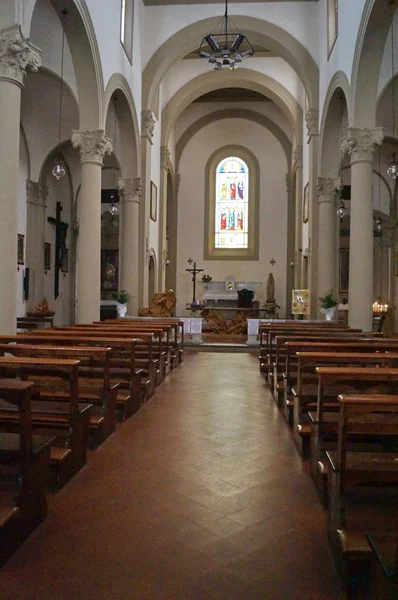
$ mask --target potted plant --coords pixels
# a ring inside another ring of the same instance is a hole
[[[335,297],[332,289],[324,296],[319,298],[321,305],[321,311],[325,316],[327,321],[333,320],[338,302],[337,298]]]
[[[127,311],[127,304],[130,298],[130,294],[125,290],[121,290],[112,294],[113,299],[117,301],[117,307],[118,317],[123,317],[126,315]]]

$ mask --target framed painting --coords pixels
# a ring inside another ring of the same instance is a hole
[[[340,249],[339,256],[339,292],[347,293],[349,288],[349,248],[345,249]]]
[[[303,199],[303,223],[307,223],[309,219],[309,184],[308,181],[304,188]]]
[[[17,239],[17,264],[20,265],[24,265],[25,261],[25,255],[24,257],[25,252],[24,241],[24,235],[22,234],[18,234]]]
[[[44,270],[47,271],[51,269],[51,243],[45,242],[44,247]]]
[[[156,222],[157,220],[157,187],[153,181],[151,181],[150,196],[150,219]]]
[[[101,249],[101,292],[113,292],[118,291],[118,270],[119,254],[117,249]]]

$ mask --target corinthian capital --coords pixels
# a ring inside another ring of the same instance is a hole
[[[341,187],[341,178],[318,178],[316,188],[319,199],[318,201],[319,203],[326,202],[334,202],[335,200],[336,194]]]
[[[293,152],[294,166],[294,168],[301,168],[302,166],[302,160],[303,148],[301,145],[297,145]]]
[[[28,71],[36,72],[41,65],[41,50],[24,38],[19,25],[14,26],[4,29],[0,33],[0,79],[7,79],[23,88],[23,83],[24,77]]]
[[[309,109],[307,113],[305,118],[306,122],[308,137],[308,141],[310,140],[313,135],[318,135],[319,110],[315,109]]]
[[[341,145],[343,153],[348,153],[351,158],[351,162],[360,161],[366,161],[373,162],[373,157],[376,144],[379,146],[383,143],[383,128],[376,128],[372,129],[348,128],[348,134],[342,140]]]
[[[141,133],[142,137],[147,137],[151,143],[153,139],[156,120],[152,111],[148,110],[142,112],[142,118]]]
[[[102,164],[105,154],[111,154],[112,150],[112,144],[111,139],[104,134],[104,130],[101,129],[96,131],[74,131],[71,139],[73,147],[78,148],[80,153],[82,163],[87,162],[103,165]]]
[[[118,186],[119,192],[122,198],[123,202],[132,202],[139,203],[141,195],[142,189],[142,178],[119,178],[118,182]]]
[[[160,148],[161,162],[161,168],[162,168],[166,170],[170,170],[171,168],[171,154],[167,146],[163,146]]]

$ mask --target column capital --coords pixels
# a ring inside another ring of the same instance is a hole
[[[341,178],[318,178],[316,187],[318,198],[318,204],[328,202],[335,202],[336,194],[341,188]]]
[[[313,135],[319,135],[319,113],[318,109],[310,108],[305,116],[306,126],[307,126],[308,142],[310,141]]]
[[[302,168],[302,162],[303,148],[301,145],[297,145],[293,152],[293,169]]]
[[[105,154],[112,154],[112,142],[110,138],[106,136],[103,129],[93,131],[73,131],[71,141],[74,148],[79,148],[80,155],[82,163],[92,163],[102,166]]]
[[[153,139],[156,120],[153,111],[149,110],[145,110],[147,111],[142,111],[141,134],[142,137],[147,137],[151,144],[153,143]]]
[[[160,166],[167,171],[170,171],[172,166],[171,161],[171,154],[167,146],[161,146],[160,151],[160,162],[161,162]]]
[[[38,182],[34,182],[30,180],[27,180],[26,185],[27,199],[27,203],[37,206],[47,207],[47,199],[49,192],[49,188],[45,185]]]
[[[27,39],[23,36],[19,25],[14,25],[0,31],[0,80],[7,80],[14,83],[22,88],[25,75],[28,71],[37,72],[41,64],[41,50],[35,46]]]
[[[347,136],[343,137],[341,143],[342,150],[344,154],[348,153],[351,159],[351,163],[356,162],[373,162],[374,152],[376,145],[380,146],[383,141],[383,128],[380,127],[372,129],[364,128],[354,128],[350,127],[348,130]]]
[[[133,202],[139,204],[142,191],[142,178],[119,178],[118,183],[118,189],[123,203]]]

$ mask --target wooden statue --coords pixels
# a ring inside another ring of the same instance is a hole
[[[165,292],[157,293],[153,296],[150,306],[141,307],[138,312],[138,316],[171,316],[176,304],[176,296],[173,290],[170,289]]]

